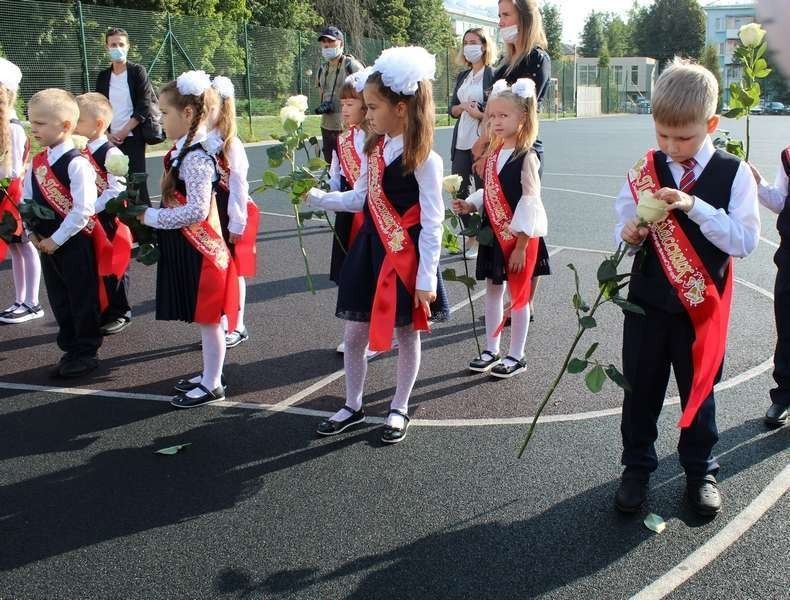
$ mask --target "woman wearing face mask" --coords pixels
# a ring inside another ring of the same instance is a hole
[[[130,173],[145,173],[145,141],[142,129],[142,125],[154,112],[158,113],[158,102],[144,66],[127,61],[129,46],[128,32],[120,28],[111,28],[105,33],[106,49],[112,65],[99,73],[96,83],[95,90],[109,99],[114,114],[107,138],[129,157]],[[147,187],[144,182],[140,188],[141,197],[145,200],[149,200]]]
[[[459,64],[465,65],[469,68],[461,72],[457,79],[449,110],[451,116],[457,120],[453,133],[451,147],[452,173],[461,176],[462,181],[456,197],[465,200],[471,192],[471,186],[473,177],[475,190],[482,188],[482,179],[472,171],[472,147],[481,135],[481,121],[484,116],[484,91],[492,88],[494,71],[490,65],[493,63],[495,46],[482,28],[471,28],[465,32],[461,49],[457,60]],[[466,258],[474,258],[477,254],[476,240],[470,240],[466,246]],[[460,217],[466,226],[468,220],[468,215]]]
[[[510,86],[520,78],[529,78],[535,82],[535,93],[539,107],[546,92],[551,75],[551,61],[546,49],[548,45],[540,12],[536,0],[498,0],[500,34],[505,46],[505,57],[494,73],[494,81],[505,79]],[[545,242],[541,237],[538,252],[538,259],[532,282],[530,304],[532,321],[535,313],[532,303],[538,284],[538,277],[550,274],[549,257]],[[482,177],[489,140],[489,135],[482,135],[472,150],[475,172]],[[537,139],[532,146],[540,162],[539,174],[542,179],[544,158],[543,143]],[[486,100],[491,91],[488,87],[485,94]]]

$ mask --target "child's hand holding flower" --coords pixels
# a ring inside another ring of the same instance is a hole
[[[459,199],[454,199],[452,202],[452,207],[453,211],[457,214],[466,215],[471,213],[476,212],[476,208],[473,204],[463,200]]]
[[[669,210],[680,210],[687,213],[691,210],[694,205],[694,197],[674,188],[662,188],[655,193],[655,198],[666,203]]]

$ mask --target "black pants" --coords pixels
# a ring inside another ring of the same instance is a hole
[[[142,137],[134,135],[126,138],[119,148],[125,155],[129,157],[129,173],[146,173],[146,167],[145,153],[146,145]],[[147,182],[140,185],[139,198],[150,204]]]
[[[98,284],[94,252],[91,239],[79,232],[70,239],[53,254],[42,256],[42,270],[51,308],[58,325],[57,344],[70,357],[95,357],[103,340],[99,328],[99,309],[97,289]]]
[[[483,188],[483,180],[472,170],[473,162],[471,150],[463,150],[455,149],[453,153],[451,168],[451,172],[461,176],[462,180],[457,194],[457,198],[465,200],[471,193],[471,184],[473,180],[475,185],[475,190]],[[460,218],[465,227],[468,226],[469,215],[460,215]]]
[[[104,278],[104,283],[108,299],[108,306],[101,316],[101,323],[103,324],[120,318],[131,319],[131,308],[129,302],[129,296],[130,278],[127,270],[119,280],[113,275]],[[116,231],[116,225],[114,216],[103,212],[99,214],[99,218],[110,240],[114,239]]]
[[[331,165],[332,157],[332,153],[337,149],[337,139],[341,131],[331,130],[321,127],[322,137],[322,145],[324,160]]]
[[[621,424],[623,444],[622,464],[626,467],[626,475],[646,479],[658,466],[654,443],[657,437],[657,422],[664,402],[671,366],[678,385],[681,404],[684,409],[689,396],[693,373],[691,351],[694,335],[693,327],[687,313],[673,314],[646,307],[646,316],[625,313],[623,344],[623,366],[624,374],[631,387],[631,392],[625,392]],[[718,432],[715,420],[715,401],[712,391],[700,408],[692,424],[681,431],[678,451],[681,463],[688,477],[695,478],[718,473],[719,466],[711,451],[718,440]],[[716,382],[722,374],[720,369]]]
[[[777,385],[770,392],[772,402],[785,406],[790,406],[790,250],[783,241],[773,258],[778,269],[775,284],[775,291],[774,308],[777,333],[777,341],[775,351],[773,377]]]

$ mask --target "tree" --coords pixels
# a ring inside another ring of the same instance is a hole
[[[715,76],[719,86],[719,99],[717,111],[720,111],[721,107],[722,91],[722,80],[719,57],[716,47],[712,45],[707,45],[704,52],[699,60],[701,64],[707,68]]]
[[[599,53],[598,59],[598,67],[601,69],[608,69],[610,62],[610,55],[606,44],[605,42]]]
[[[311,30],[319,26],[322,22],[322,18],[315,10],[310,0],[248,0],[248,6],[252,14],[251,21],[264,27],[301,30]]]
[[[624,20],[618,15],[609,13],[605,15],[603,20],[604,32],[604,36],[608,52],[610,56],[618,57],[631,55],[631,40],[632,34],[630,24]]]
[[[703,53],[705,38],[705,14],[697,0],[656,0],[655,4],[639,15],[634,27],[634,40],[638,54],[655,58],[662,64],[675,56],[698,57]]]
[[[596,57],[598,56],[605,41],[603,30],[603,23],[602,14],[592,10],[585,23],[582,34],[582,43],[580,49],[580,54],[585,57]]]
[[[411,19],[404,0],[381,0],[371,3],[369,11],[372,20],[377,24],[381,31],[381,35],[394,45],[405,45],[408,41],[408,30]]]
[[[544,3],[540,9],[546,35],[548,42],[548,48],[546,49],[552,60],[560,60],[563,54],[562,47],[562,21],[559,7],[551,3]]]
[[[435,53],[445,51],[456,43],[455,36],[449,16],[445,10],[441,0],[405,0],[405,6],[412,18],[407,32],[409,43],[420,45]]]

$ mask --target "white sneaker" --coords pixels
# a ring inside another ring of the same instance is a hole
[[[39,305],[30,306],[26,304],[23,304],[13,312],[0,314],[0,322],[8,324],[17,324],[44,317],[44,312],[41,306]]]

